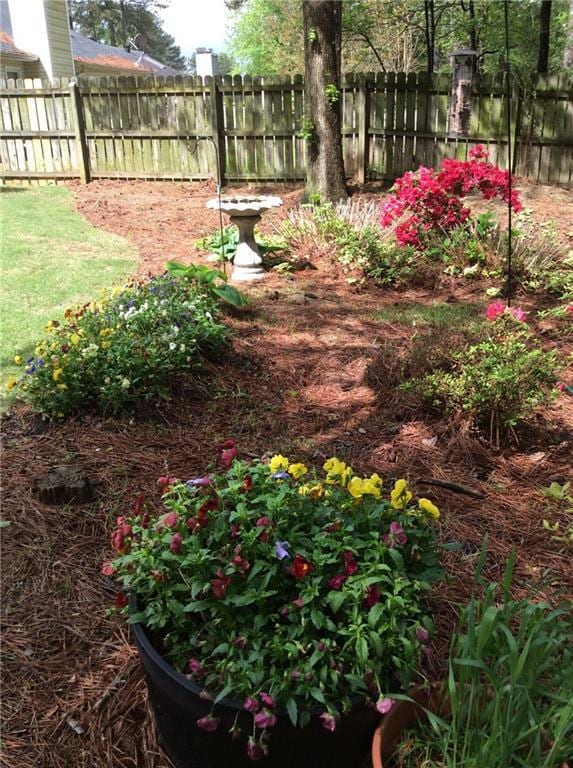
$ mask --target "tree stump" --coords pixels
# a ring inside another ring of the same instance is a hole
[[[81,504],[92,502],[95,498],[95,485],[79,466],[60,466],[53,468],[44,475],[34,478],[32,489],[34,493],[41,502],[50,505],[63,505],[73,503]]]

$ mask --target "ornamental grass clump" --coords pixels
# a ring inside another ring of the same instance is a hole
[[[116,413],[128,409],[143,400],[168,396],[173,380],[181,374],[196,371],[201,366],[201,354],[217,350],[223,341],[225,328],[216,318],[218,307],[217,298],[198,285],[188,285],[168,274],[102,293],[101,299],[74,309],[67,309],[63,319],[51,321],[47,327],[48,336],[37,345],[34,355],[22,362],[24,370],[22,377],[13,385],[35,409],[51,417],[60,417],[90,409],[98,410],[104,413]]]
[[[295,726],[305,727],[314,712],[326,730],[335,731],[339,718],[358,702],[366,701],[383,713],[393,706],[392,693],[402,690],[420,673],[421,659],[430,654],[429,640],[432,626],[424,600],[430,584],[441,576],[433,521],[440,516],[437,507],[428,499],[415,500],[403,478],[386,492],[378,474],[362,477],[335,457],[327,461],[321,474],[277,454],[268,463],[239,461],[235,441],[227,441],[220,450],[224,471],[185,481],[161,477],[162,505],[143,508],[140,499],[133,513],[118,519],[112,542],[116,558],[104,565],[104,573],[115,576],[137,600],[138,612],[131,616],[132,622],[142,622],[157,648],[175,669],[191,678],[213,702],[211,711],[195,723],[200,728],[213,731],[220,726],[216,703],[226,696],[244,702],[244,710],[252,714],[252,732],[242,735],[249,756],[264,757],[278,716],[287,715]]]

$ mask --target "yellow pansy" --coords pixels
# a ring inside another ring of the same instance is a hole
[[[418,502],[419,508],[433,518],[437,520],[440,516],[440,512],[437,506],[432,503],[429,499],[424,498],[420,498]]]
[[[304,485],[299,487],[298,491],[301,496],[307,496],[314,499],[322,498],[324,494],[324,487],[320,483],[313,486],[308,485]]]
[[[383,480],[379,476],[377,473],[373,473],[370,477],[369,480],[375,485],[379,487],[383,486]]]
[[[411,499],[412,495],[407,486],[407,481],[403,478],[397,480],[391,493],[391,504],[394,509],[403,509]]]
[[[347,487],[348,492],[355,498],[361,498],[364,492],[363,487],[364,484],[362,479],[358,477],[352,477]]]
[[[14,358],[14,364],[19,365],[23,364],[22,363],[22,358],[20,355],[16,355]]]
[[[63,372],[63,370],[60,366],[60,368],[56,368],[53,372],[53,380],[57,382],[60,378]]]
[[[17,381],[16,377],[12,376],[10,376],[7,380],[6,386],[7,390],[11,390],[17,385]]]
[[[298,479],[304,475],[307,474],[308,470],[304,464],[300,463],[295,463],[293,464],[289,464],[288,469],[289,474],[295,479]]]
[[[279,454],[272,457],[269,463],[270,472],[275,473],[281,471],[286,471],[289,466],[289,460],[285,457]]]
[[[363,481],[363,494],[371,495],[376,498],[380,498],[380,489],[379,485],[371,480],[371,478],[365,478]]]
[[[79,344],[80,340],[80,336],[78,334],[74,333],[75,334],[71,334],[70,338],[70,342],[74,345],[75,345]]]
[[[328,473],[334,475],[340,475],[345,470],[346,466],[344,462],[342,462],[335,457],[331,457],[333,458],[328,459],[323,466],[323,469]]]
[[[100,330],[100,336],[104,336],[103,337],[111,335],[113,332],[114,331],[110,328],[104,328]]]
[[[62,390],[63,390],[67,389],[67,385],[64,383],[61,383],[57,384],[57,389]]]
[[[111,341],[105,341],[105,340],[101,342],[101,347],[104,349],[110,348],[111,346]]]

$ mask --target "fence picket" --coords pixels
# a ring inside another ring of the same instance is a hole
[[[46,81],[26,79],[4,83],[0,97],[0,174],[4,179],[19,178],[35,181],[79,176],[82,165],[96,177],[179,179],[215,178],[215,154],[210,141],[195,142],[198,137],[210,137],[219,142],[222,170],[229,181],[304,179],[306,162],[306,141],[298,135],[303,115],[303,77],[230,77],[204,78],[185,76],[170,77],[122,77],[80,78],[78,94],[85,123],[85,142],[89,156],[82,161],[78,147],[69,80]],[[467,157],[468,149],[479,142],[488,145],[491,161],[507,166],[507,105],[503,77],[476,79],[472,92],[472,114],[467,138],[448,137],[447,116],[451,78],[423,73],[372,73],[345,77],[339,101],[342,114],[343,148],[347,176],[356,175],[360,181],[372,176],[391,180],[421,164],[437,168],[444,156]],[[513,163],[516,173],[540,182],[573,186],[573,80],[565,76],[539,76],[532,94],[514,92],[511,105]]]

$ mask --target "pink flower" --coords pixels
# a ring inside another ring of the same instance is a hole
[[[115,573],[115,569],[111,563],[109,562],[104,562],[101,570],[102,574],[109,577],[113,575]]]
[[[242,708],[249,712],[256,713],[260,709],[260,705],[256,698],[250,696],[245,699],[245,701]]]
[[[390,524],[389,533],[383,536],[383,541],[390,549],[396,545],[402,546],[407,543],[408,539],[400,524],[394,521]]]
[[[231,438],[219,445],[220,457],[220,461],[223,467],[227,469],[231,466],[233,460],[237,457],[238,453],[237,445],[235,440]]]
[[[262,759],[266,756],[268,752],[268,748],[264,743],[260,741],[258,742],[251,736],[248,741],[247,746],[247,755],[251,760],[256,761]]]
[[[526,322],[526,314],[522,308],[516,307],[512,307],[508,309],[510,313],[518,322]]]
[[[565,310],[567,314],[571,315],[572,313],[573,315],[573,304],[569,305],[568,305]]]
[[[376,709],[379,713],[383,715],[388,713],[394,704],[393,700],[387,697],[382,697],[377,701],[376,705]]]
[[[228,576],[225,576],[224,572],[219,568],[216,573],[217,578],[211,580],[212,590],[214,596],[219,599],[224,598],[226,594],[227,588],[231,583],[232,579]]]
[[[180,533],[175,533],[172,537],[169,548],[172,553],[180,553],[182,546],[182,537]]]
[[[204,672],[201,662],[195,658],[191,658],[188,663],[190,673],[196,676],[203,676]]]
[[[294,600],[293,599],[292,604],[293,606],[300,609],[301,608],[304,606],[304,601],[302,598],[298,598]]]
[[[343,554],[344,566],[344,572],[347,577],[355,573],[358,567],[354,559],[353,553],[349,551],[345,551]]]
[[[267,707],[270,709],[274,709],[276,706],[276,702],[274,698],[269,694],[265,693],[261,693],[260,695],[263,703],[265,707]]]
[[[163,525],[169,528],[174,528],[177,524],[178,520],[178,516],[176,512],[169,512],[163,519]]]
[[[216,731],[221,721],[210,714],[197,720],[196,723],[198,727],[205,731],[211,732]]]
[[[277,724],[277,719],[276,714],[265,708],[255,714],[254,718],[254,722],[255,726],[262,729],[267,728],[273,727]]]
[[[415,633],[416,637],[420,643],[424,644],[428,642],[429,638],[429,633],[425,628],[421,627],[417,627]]]
[[[562,392],[565,392],[567,389],[567,385],[563,382],[559,382],[556,384],[556,388]]]
[[[487,307],[485,314],[487,320],[492,321],[504,314],[506,309],[505,305],[501,302],[494,302]]]
[[[320,715],[320,719],[322,720],[322,726],[327,730],[331,732],[335,731],[336,725],[336,721],[335,717],[331,714],[327,712]]]

